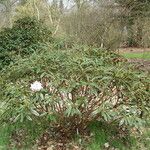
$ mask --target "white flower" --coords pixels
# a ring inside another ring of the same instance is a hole
[[[41,83],[37,81],[35,81],[32,85],[31,83],[30,89],[35,92],[37,91],[41,91],[39,90],[43,89],[43,87]]]
[[[105,143],[104,146],[106,148],[108,148],[110,146],[109,143]]]

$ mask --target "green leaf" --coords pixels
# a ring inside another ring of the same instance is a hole
[[[122,126],[125,122],[124,118],[122,118],[119,123],[119,126]]]
[[[26,118],[30,121],[32,121],[32,118],[30,116],[26,116]]]
[[[35,110],[31,109],[31,113],[35,115],[36,116],[40,116],[38,112]]]

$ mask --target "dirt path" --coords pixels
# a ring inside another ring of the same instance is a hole
[[[120,48],[119,51],[119,53],[137,53],[150,52],[150,48]]]
[[[134,65],[135,65],[135,67],[140,69],[141,70],[150,72],[150,60],[141,59],[137,58],[133,58],[131,59],[132,58],[128,59],[128,62]],[[136,53],[150,52],[150,48],[120,48],[118,52],[120,53],[118,54],[133,53],[133,54]]]
[[[128,62],[134,65],[135,65],[135,67],[143,71],[147,71],[150,72],[150,61],[149,60],[137,59],[128,59]]]

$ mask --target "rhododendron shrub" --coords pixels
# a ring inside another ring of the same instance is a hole
[[[109,123],[115,124],[119,126],[125,126],[138,127],[142,125],[145,121],[141,118],[141,114],[146,113],[149,108],[149,77],[145,74],[133,69],[133,67],[126,64],[122,58],[116,54],[98,49],[92,49],[88,48],[86,49],[82,49],[66,51],[44,51],[39,54],[34,53],[33,55],[28,58],[19,60],[14,65],[7,67],[7,70],[3,70],[1,79],[1,83],[2,91],[1,89],[2,99],[5,104],[4,114],[2,116],[2,120],[8,123],[24,122],[28,120],[32,122],[36,120],[40,121],[44,119],[48,126],[51,127],[57,128],[57,131],[62,131],[65,135],[69,136],[68,133],[72,134],[77,132],[82,133],[87,127],[90,122],[97,120],[103,121]]]
[[[5,28],[0,31],[0,70],[4,68],[6,66],[15,61],[16,57],[23,57],[27,56],[42,48],[42,46],[47,45],[47,43],[51,43],[53,41],[52,37],[52,33],[50,29],[49,29],[40,21],[33,17],[24,17],[26,18],[21,18],[15,21],[12,28]]]

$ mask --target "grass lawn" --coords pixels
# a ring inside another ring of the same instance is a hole
[[[134,136],[126,137],[119,138],[117,133],[114,127],[112,125],[111,127],[103,124],[99,122],[95,122],[94,124],[93,122],[89,129],[93,135],[90,140],[89,143],[85,143],[83,138],[81,143],[77,143],[79,142],[75,140],[77,142],[76,144],[81,146],[88,150],[106,150],[106,148],[104,148],[104,144],[108,142],[111,148],[115,148],[115,150],[149,150],[150,148],[150,131],[147,127],[144,132],[136,138]],[[7,126],[2,126],[0,129],[0,150],[4,150],[8,149],[11,128],[10,127],[6,125]],[[11,147],[11,150],[18,150],[14,147]],[[26,147],[25,147],[20,149],[23,149],[21,150],[30,149]],[[32,145],[31,148],[32,150]]]
[[[150,60],[150,52],[136,53],[132,53],[129,52],[121,54],[122,55],[126,58],[132,58],[143,59]]]

